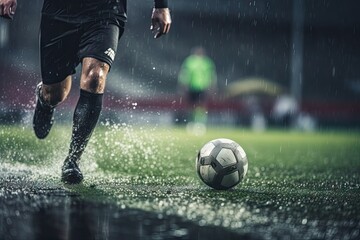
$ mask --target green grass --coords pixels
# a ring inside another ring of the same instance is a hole
[[[105,198],[118,204],[124,208],[138,208],[163,214],[174,214],[197,222],[202,225],[218,225],[241,232],[271,233],[270,228],[281,228],[293,229],[303,237],[320,238],[331,238],[334,234],[358,236],[360,224],[360,133],[348,131],[332,131],[311,133],[276,131],[257,133],[239,128],[210,128],[206,135],[199,137],[190,135],[182,128],[103,126],[97,128],[82,159],[81,167],[85,176],[84,185],[66,188],[88,198]],[[43,141],[37,140],[30,129],[17,126],[0,126],[0,163],[16,167],[28,167],[33,173],[34,178],[59,184],[60,166],[66,156],[70,133],[70,126],[55,126],[49,137]],[[218,191],[210,189],[199,180],[195,171],[195,157],[198,151],[206,142],[219,137],[233,139],[245,149],[249,160],[249,169],[245,180],[232,190],[226,191]]]

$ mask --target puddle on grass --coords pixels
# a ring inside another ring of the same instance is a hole
[[[93,202],[84,200],[77,196],[54,196],[54,190],[51,195],[30,196],[18,194],[11,199],[0,198],[0,209],[1,213],[0,220],[0,239],[109,239],[200,239],[237,239],[241,238],[252,239],[258,239],[248,236],[243,236],[219,227],[200,226],[176,216],[169,216],[133,209],[120,209],[116,206],[111,204]]]
[[[46,181],[28,176],[35,173],[34,169],[28,170],[23,164],[17,164],[18,169],[14,171],[8,171],[9,164],[5,164],[0,169],[0,239],[4,240],[23,239],[112,239],[139,239],[150,240],[173,239],[193,239],[197,240],[220,239],[260,239],[253,235],[234,232],[222,227],[214,226],[202,226],[178,216],[130,208],[123,208],[117,204],[110,202],[106,198],[102,199],[102,194],[92,187],[89,187],[88,191],[94,191],[99,198],[95,197],[90,200],[85,200],[80,194],[65,187],[56,179],[52,179],[50,175],[46,175]]]

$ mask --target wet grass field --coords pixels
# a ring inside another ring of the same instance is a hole
[[[83,184],[76,186],[63,185],[60,181],[60,169],[67,152],[70,136],[70,126],[56,125],[46,140],[37,140],[30,128],[19,126],[0,126],[0,239],[22,239],[15,223],[23,224],[27,217],[36,223],[28,226],[28,232],[37,232],[39,227],[35,220],[48,215],[55,221],[64,222],[64,208],[72,213],[87,209],[86,219],[96,219],[92,229],[99,229],[89,238],[100,239],[115,239],[128,231],[135,231],[130,239],[216,239],[220,238],[233,239],[360,239],[360,131],[324,131],[312,133],[270,130],[262,133],[257,133],[239,128],[209,128],[206,134],[200,137],[188,134],[184,128],[143,127],[137,126],[101,124],[95,131],[80,165],[85,178]],[[198,150],[207,142],[216,138],[230,138],[239,143],[246,151],[249,162],[249,169],[245,180],[232,190],[220,191],[210,189],[200,181],[195,171],[195,158]],[[117,223],[123,215],[128,225]],[[54,236],[62,236],[63,231],[55,232]],[[132,222],[137,224],[135,228],[130,228]],[[81,208],[72,206],[88,206]],[[79,222],[84,220],[74,219]]]

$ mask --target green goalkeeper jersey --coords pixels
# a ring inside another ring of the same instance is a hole
[[[216,81],[216,73],[215,66],[212,60],[205,56],[191,55],[186,58],[182,66],[179,76],[179,80],[181,84],[188,86],[190,90],[195,91],[203,91],[207,89],[212,85],[213,81]]]

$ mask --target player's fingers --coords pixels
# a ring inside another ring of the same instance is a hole
[[[2,15],[4,16],[8,16],[9,14],[8,9],[10,8],[6,5],[4,5],[3,8]]]
[[[166,23],[163,28],[163,29],[162,33],[165,34],[167,33],[167,29],[168,27]]]
[[[154,38],[156,36],[159,30],[158,24],[155,22],[153,22],[150,28],[150,29],[154,35]]]
[[[159,31],[155,34],[154,38],[158,38],[162,36],[164,34],[160,31]]]
[[[156,38],[158,38],[163,35],[166,34],[166,25],[162,22],[160,22],[159,25],[159,30]]]
[[[171,21],[170,17],[166,17],[163,21],[164,28],[163,29],[163,33],[165,34],[169,33],[171,24]]]
[[[16,11],[17,5],[15,1],[11,6],[10,9],[10,14],[14,15]]]
[[[164,22],[159,22],[159,28],[160,26],[159,31],[160,32],[163,34],[165,33],[165,29],[166,25],[165,26]]]
[[[153,17],[151,20],[151,24],[150,29],[152,31],[155,29],[156,21]]]
[[[164,33],[162,34],[166,34],[169,33],[171,24],[170,23],[166,23],[164,26],[164,28],[162,32]]]
[[[164,31],[165,34],[169,33],[171,24],[166,24]]]
[[[2,16],[9,19],[12,19],[13,16],[10,11],[11,11],[11,7],[6,5],[3,7],[3,9]]]
[[[159,32],[156,36],[155,38],[159,38],[159,37],[168,33],[170,29],[170,25],[172,24],[166,23],[168,24],[163,24],[162,27]]]

